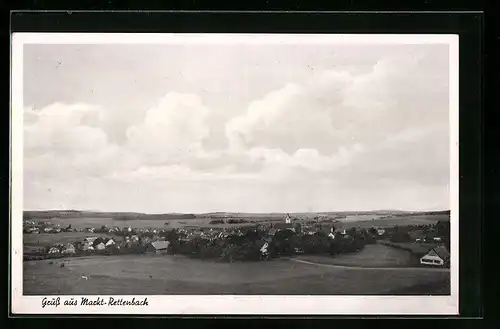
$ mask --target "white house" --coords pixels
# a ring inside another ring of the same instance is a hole
[[[332,227],[329,234],[328,235],[329,238],[334,239],[335,239],[335,233],[333,227]]]
[[[75,254],[76,252],[74,245],[70,243],[68,243],[65,247],[62,252],[64,254]]]
[[[432,249],[425,255],[420,259],[420,263],[424,265],[442,266],[444,265],[449,261],[450,255],[447,249],[443,246],[439,246]]]
[[[54,247],[51,247],[48,252],[50,254],[59,254],[59,252],[60,252],[58,248]]]
[[[113,239],[109,239],[106,243],[105,246],[107,247],[111,247],[109,246],[115,245],[115,243]]]
[[[378,235],[380,236],[385,234],[385,230],[383,229],[378,229],[377,232]]]
[[[99,250],[104,250],[106,246],[105,245],[102,241],[101,244],[100,242],[97,246],[96,244],[96,249]]]
[[[168,250],[169,245],[170,247],[170,242],[168,241],[155,241],[151,243],[150,243],[148,247],[148,251],[151,251],[157,253],[166,253]]]

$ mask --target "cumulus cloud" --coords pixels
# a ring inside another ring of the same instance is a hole
[[[143,123],[128,128],[126,133],[127,137],[127,146],[135,153],[140,155],[144,162],[151,164],[164,164],[192,154],[199,154],[202,156],[205,154],[202,146],[202,140],[209,136],[210,131],[208,126],[205,121],[209,113],[209,109],[203,105],[199,97],[195,95],[174,93],[170,92],[160,100],[156,106],[147,111]]]
[[[210,92],[210,85],[197,87],[205,92],[177,92],[172,88],[165,89],[161,97],[143,100],[148,106],[123,111],[79,102],[56,103],[40,108],[29,106],[24,111],[24,159],[25,191],[29,204],[44,207],[43,203],[79,208],[94,203],[106,207],[100,200],[111,194],[106,201],[118,207],[122,197],[147,212],[149,206],[161,210],[164,199],[168,197],[170,208],[182,203],[184,211],[194,211],[198,203],[202,205],[199,209],[248,211],[281,209],[303,211],[310,208],[326,210],[359,207],[360,203],[370,208],[392,208],[390,202],[396,200],[401,207],[410,207],[414,204],[447,203],[445,195],[449,176],[449,130],[446,56],[436,56],[431,52],[422,52],[386,54],[370,65],[366,62],[362,71],[349,66],[302,70],[299,78],[278,78],[266,92],[240,104],[234,100],[224,109],[212,101],[219,97]],[[221,72],[231,91],[249,87],[243,65],[236,70]],[[67,185],[73,187],[63,191],[46,193],[48,186],[62,189]],[[234,59],[227,65],[239,65],[239,59]],[[252,79],[267,76],[253,72]],[[204,75],[203,85],[213,76]],[[91,191],[99,188],[105,191],[99,194]],[[240,72],[234,79],[230,72]],[[218,93],[225,89],[218,83]],[[387,195],[383,199],[378,187]],[[190,83],[196,85],[196,79],[191,78]],[[249,206],[249,199],[257,200]],[[155,197],[159,203],[154,207]]]
[[[378,62],[371,71],[361,74],[352,74],[347,71],[332,70],[315,74],[301,85],[289,84],[252,103],[243,114],[234,118],[226,124],[226,133],[232,147],[240,153],[247,152],[251,159],[261,159],[270,164],[280,163],[285,166],[294,166],[330,172],[346,166],[360,167],[361,172],[367,172],[374,176],[389,176],[395,174],[394,179],[405,179],[418,179],[418,175],[430,172],[439,167],[436,175],[447,177],[449,143],[448,139],[447,92],[447,78],[433,79],[436,84],[428,85],[421,66],[433,58],[421,53],[412,57],[389,57]],[[434,99],[431,104],[421,107],[414,97]],[[440,75],[429,73],[431,78]]]

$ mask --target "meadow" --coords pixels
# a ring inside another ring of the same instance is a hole
[[[367,245],[360,251],[355,253],[335,255],[335,257],[318,255],[302,255],[294,257],[296,259],[308,261],[323,264],[338,265],[358,267],[407,267],[413,265],[413,258],[411,253],[407,251],[380,244],[370,244],[372,245]]]
[[[23,295],[48,295],[52,294],[71,295],[110,295],[114,294],[141,295],[175,294],[186,295],[194,294],[277,295],[311,294],[316,295],[366,295],[391,294],[421,286],[433,285],[441,289],[439,293],[425,288],[412,294],[424,294],[443,293],[442,283],[449,279],[449,272],[424,269],[357,269],[306,264],[286,259],[280,259],[264,262],[246,262],[224,263],[187,258],[182,256],[162,255],[127,255],[125,256],[100,256],[24,262],[23,287]],[[445,293],[449,294],[449,289],[445,286]],[[84,280],[81,276],[87,276],[89,280]],[[66,263],[63,268],[59,263]]]

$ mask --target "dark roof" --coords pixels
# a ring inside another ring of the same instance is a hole
[[[263,247],[266,243],[268,243],[267,241],[263,240],[259,240],[255,242],[256,247],[260,248],[259,249]]]
[[[444,260],[445,260],[449,259],[450,255],[449,251],[443,246],[440,246],[433,248],[434,252],[441,258]]]

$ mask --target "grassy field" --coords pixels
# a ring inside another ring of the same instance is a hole
[[[253,294],[273,295],[302,294],[325,295],[364,295],[385,294],[434,284],[443,289],[439,283],[448,278],[450,274],[445,272],[394,269],[389,271],[384,269],[364,270],[336,268],[299,263],[283,259],[265,262],[223,263],[191,259],[180,256],[138,255],[125,256],[97,256],[78,258],[24,262],[24,295],[48,295],[52,294],[83,295],[127,294],[134,295],[165,294]],[[420,288],[419,294],[434,294],[433,290]],[[89,280],[81,280],[82,275],[88,276]],[[66,263],[64,267],[58,266],[62,262]]]
[[[379,227],[383,228],[396,226],[397,225],[401,226],[416,225],[423,225],[434,224],[441,220],[442,221],[449,221],[450,217],[446,215],[429,215],[425,216],[398,217],[390,218],[379,218],[372,220],[361,220],[357,221],[353,220],[345,221],[341,221],[343,227],[349,228],[353,227],[366,228],[375,227]]]
[[[82,232],[63,232],[55,234],[44,233],[38,234],[23,234],[23,245],[26,247],[40,247],[53,245],[57,243],[67,244],[68,243],[73,243],[77,241],[82,241],[86,237],[92,236],[103,237],[112,237],[116,241],[122,239],[122,237],[117,236],[110,234],[105,234]]]
[[[274,214],[264,215],[253,215],[241,216],[247,223],[235,224],[211,224],[209,223],[217,217],[211,218],[206,216],[193,219],[172,219],[167,221],[150,219],[130,220],[116,220],[112,218],[81,217],[73,218],[56,218],[49,220],[53,224],[58,224],[62,226],[66,226],[71,224],[73,228],[87,228],[92,227],[97,228],[103,225],[110,227],[116,226],[120,227],[145,228],[164,228],[169,229],[187,227],[185,226],[211,228],[234,227],[253,225],[256,223],[274,223],[283,221],[283,216]],[[392,218],[380,218],[380,215],[366,215],[350,215],[339,221],[336,225],[340,227],[350,228],[353,227],[365,228],[374,227],[391,227],[397,225],[410,225],[433,224],[440,220],[450,220],[449,214],[426,215],[396,216]],[[301,214],[298,218],[301,222],[310,220],[317,215],[316,214]],[[332,215],[327,217],[331,219],[337,216]]]
[[[359,252],[350,254],[342,254],[334,257],[317,255],[302,255],[293,258],[325,264],[352,266],[367,267],[400,267],[412,265],[412,257],[410,252],[403,250],[396,249],[391,247],[379,244],[375,244],[371,245],[366,245],[364,249]]]

